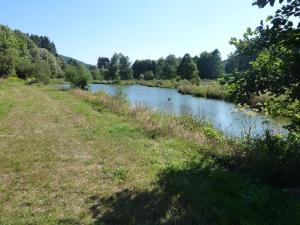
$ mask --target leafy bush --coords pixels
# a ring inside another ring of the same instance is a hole
[[[87,88],[88,84],[92,79],[92,76],[90,72],[87,68],[82,65],[75,66],[73,65],[68,65],[65,70],[65,75],[67,80],[71,82],[74,87],[78,87],[82,89],[83,89]]]
[[[265,135],[253,138],[250,138],[239,144],[233,143],[234,148],[231,148],[229,153],[219,153],[215,158],[223,165],[232,169],[240,171],[254,178],[269,184],[284,187],[292,187],[300,185],[300,136],[295,133],[290,133],[287,137],[277,134],[273,134],[269,131],[265,131]]]

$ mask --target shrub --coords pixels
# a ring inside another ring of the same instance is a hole
[[[68,65],[65,70],[65,75],[67,80],[71,82],[74,87],[78,87],[82,89],[86,89],[88,85],[88,83],[92,80],[92,76],[88,69],[82,65],[74,66],[76,65]]]
[[[300,185],[300,138],[299,134],[291,133],[285,137],[278,134],[273,134],[269,131],[266,131],[264,135],[248,139],[240,144],[235,143],[233,144],[234,148],[231,148],[229,154],[219,153],[216,159],[225,166],[243,172],[251,177],[272,185],[284,187],[292,187]]]

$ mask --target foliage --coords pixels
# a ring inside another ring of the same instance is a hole
[[[199,73],[200,78],[205,79],[215,79],[219,77],[223,74],[223,65],[220,53],[217,49],[210,53],[206,52],[201,53],[199,58],[197,62],[197,66]]]
[[[92,80],[92,76],[90,72],[85,66],[81,65],[76,66],[72,65],[68,65],[65,70],[65,75],[67,80],[71,82],[74,87],[78,87],[82,89],[88,88],[87,87],[88,83]]]
[[[276,97],[282,95],[286,95],[285,101],[290,104],[300,100],[300,78],[299,74],[300,68],[300,23],[295,27],[293,22],[300,16],[300,2],[297,0],[289,0],[281,8],[276,11],[274,16],[268,16],[266,26],[262,20],[259,27],[254,31],[249,28],[244,35],[244,39],[239,40],[235,39],[231,41],[237,49],[238,53],[248,55],[257,55],[256,59],[251,64],[250,68],[243,72],[234,73],[231,77],[227,78],[227,82],[231,85],[231,95],[240,101],[247,102],[254,95],[258,95],[270,93]],[[294,112],[292,118],[292,123],[289,129],[293,131],[300,130],[297,124],[300,124],[299,119],[300,108],[298,103],[298,106],[294,108]],[[273,5],[275,0],[258,0],[253,3],[261,8],[269,3]],[[284,2],[280,0],[280,3]]]
[[[95,66],[90,66],[89,69],[92,76],[93,80],[99,80],[97,81],[102,80],[103,80],[104,76],[103,72]]]
[[[38,60],[32,65],[32,69],[31,72],[33,80],[29,82],[31,83],[35,82],[39,82],[44,84],[48,84],[50,82],[51,74],[51,69],[48,63],[42,60]]]
[[[225,69],[225,73],[230,74],[234,72],[239,72],[247,70],[250,68],[250,62],[254,60],[255,60],[256,57],[252,55],[245,55],[236,51],[235,52],[229,55],[227,60],[226,61]]]
[[[107,80],[114,80],[115,78],[125,80],[130,79],[155,80],[153,79],[167,80],[171,80],[176,78],[180,78],[179,71],[184,73],[180,79],[187,79],[191,80],[195,83],[199,83],[200,81],[197,70],[198,70],[200,65],[197,66],[199,59],[198,55],[193,58],[188,54],[181,58],[171,54],[164,58],[160,58],[157,60],[152,60],[148,59],[142,60],[135,60],[131,67],[129,58],[124,56],[120,53],[121,54],[114,54],[113,58],[114,62],[109,61],[108,58],[99,57],[97,65],[100,70],[104,71],[106,81]],[[209,73],[209,79],[215,79],[223,73],[223,64],[218,50],[216,50],[211,54],[214,56],[209,59],[210,62],[216,71],[213,71],[213,73],[217,73],[217,75]],[[120,71],[121,62],[123,63],[124,67],[123,71],[127,71],[125,73]],[[132,71],[132,77],[131,74],[131,69]],[[195,68],[194,62],[196,66]]]
[[[56,54],[52,45],[54,45],[49,39],[45,37],[31,36],[35,41],[39,40],[39,47],[33,42],[29,36],[17,30],[13,31],[7,27],[0,25],[0,77],[5,76],[17,75],[20,78],[25,79],[29,78],[36,82],[40,81],[44,83],[48,83],[51,78],[57,78],[63,76],[62,65],[62,61]],[[50,53],[47,49],[47,44],[53,48]],[[43,74],[36,74],[40,72]]]
[[[51,53],[55,55],[57,54],[56,49],[56,47],[54,43],[46,36],[31,35],[29,36],[32,41],[40,48],[42,48],[46,49]]]
[[[133,70],[132,70],[130,61],[128,56],[125,56],[121,55],[120,60],[120,78],[123,80],[133,79]]]
[[[108,80],[118,80],[133,79],[133,73],[130,62],[129,57],[122,55],[124,54],[118,53],[120,54],[115,53],[112,57],[108,66],[108,70],[105,74],[105,79]],[[105,65],[101,67],[103,69],[100,69],[106,71],[105,66],[107,65]]]
[[[144,74],[148,71],[152,71],[155,75],[156,71],[156,64],[155,60],[151,60],[147,59],[148,60],[137,60],[133,63],[132,67],[134,80],[135,79],[139,79],[141,74]]]
[[[183,58],[178,68],[178,73],[181,77],[183,79],[192,80],[196,81],[196,80],[198,77],[198,73],[197,66],[190,55],[188,54],[186,54]]]
[[[300,182],[300,137],[295,133],[291,133],[285,137],[267,130],[263,136],[259,136],[245,140],[240,146],[233,149],[227,154],[220,154],[215,157],[222,164],[229,168],[243,172],[251,177],[272,185],[284,187],[292,187],[299,186]]]
[[[161,71],[157,72],[161,74],[160,77],[162,79],[172,79],[176,77],[177,75],[177,68],[179,65],[179,61],[176,57],[175,55],[168,55],[164,60],[164,64]]]

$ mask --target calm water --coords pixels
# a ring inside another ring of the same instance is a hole
[[[154,110],[171,113],[171,114],[180,115],[190,113],[195,117],[204,118],[212,122],[215,126],[228,135],[238,136],[242,135],[251,128],[254,128],[256,134],[261,134],[266,128],[271,129],[277,132],[284,132],[284,130],[273,122],[266,123],[266,118],[260,115],[253,116],[249,116],[245,113],[241,112],[236,112],[236,108],[234,104],[219,100],[215,100],[196,97],[188,95],[181,95],[175,89],[159,88],[134,85],[122,86],[103,84],[90,84],[90,89],[93,93],[102,90],[112,95],[120,88],[126,95],[130,104],[135,105],[140,104],[152,107]]]

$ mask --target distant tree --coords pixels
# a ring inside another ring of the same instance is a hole
[[[155,77],[155,73],[154,75],[153,71],[146,71],[144,75],[144,78],[142,79],[149,80],[153,80]]]
[[[90,66],[89,69],[92,76],[93,80],[103,80],[104,76],[103,78],[103,75],[99,69],[95,66]]]
[[[110,61],[109,58],[103,57],[99,57],[97,61],[97,65],[98,69],[102,70],[103,71],[107,71],[109,68]]]
[[[19,78],[24,79],[25,79],[31,76],[33,71],[33,65],[31,61],[28,57],[20,57],[18,60],[16,68],[16,73]]]
[[[37,60],[37,61],[33,63],[32,67],[30,73],[31,71],[31,76],[34,80],[34,82],[42,83],[47,84],[50,82],[51,78],[51,69],[49,65],[46,61],[41,60]]]
[[[164,79],[172,79],[176,77],[177,75],[177,70],[178,64],[179,66],[178,60],[175,55],[168,55],[164,61],[164,65],[162,71],[161,78]]]
[[[226,61],[225,69],[225,73],[229,74],[235,72],[239,72],[248,70],[250,67],[250,62],[255,60],[257,56],[253,55],[247,55],[240,53],[237,51],[233,53],[232,53],[229,55],[227,60]]]
[[[46,36],[31,35],[29,36],[30,38],[38,47],[47,49],[51,53],[56,55],[57,53],[55,44]]]
[[[198,57],[197,55],[193,57],[193,60],[197,66],[199,59],[199,55]]]
[[[143,74],[148,71],[152,71],[155,75],[156,69],[156,62],[157,61],[148,59],[146,60],[136,60],[132,66],[133,73],[133,77],[136,79],[140,79],[140,74]]]
[[[219,77],[219,76],[223,74],[223,65],[222,60],[220,54],[220,53],[217,49],[210,53],[206,52],[201,53],[198,61],[197,66],[199,73],[200,78],[205,79],[215,79]]]
[[[126,80],[133,79],[133,71],[131,67],[130,61],[128,56],[120,55],[120,61],[119,59],[120,67],[120,77],[122,80]]]
[[[164,76],[164,71],[163,71],[165,66],[165,62],[164,58],[159,58],[156,63],[156,67],[155,74],[156,72],[155,76],[158,78],[162,79]]]
[[[122,55],[123,54],[119,54],[115,53],[112,57],[110,61],[109,67],[106,79],[109,80],[120,80],[120,59]]]
[[[77,67],[79,66],[79,64],[77,60],[71,58],[67,61],[67,65],[71,65]]]
[[[62,76],[62,70],[61,65],[53,49],[51,51],[51,45],[53,48],[54,44],[46,37],[42,37],[36,36],[36,42],[42,42],[38,45],[27,35],[18,30],[13,31],[7,27],[0,25],[0,76],[7,76],[16,75],[20,78],[25,79],[30,77],[34,81],[47,83],[52,78]],[[46,42],[50,50],[45,49]]]
[[[0,77],[4,76],[8,76],[13,75],[16,73],[15,68],[17,63],[18,57],[18,52],[16,49],[12,48],[8,48],[1,51],[0,52]]]
[[[192,80],[196,81],[196,80],[198,76],[198,72],[197,67],[193,59],[189,54],[185,54],[185,56],[183,57],[181,62],[178,68],[178,73],[182,79]]]
[[[92,80],[92,76],[90,72],[85,66],[81,65],[76,66],[72,65],[67,65],[65,72],[66,79],[71,82],[74,87],[78,87],[82,89],[86,89],[86,86],[87,88],[89,82]]]

